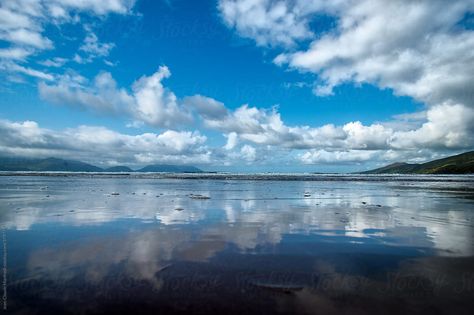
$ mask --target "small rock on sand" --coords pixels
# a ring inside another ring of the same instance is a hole
[[[157,273],[162,272],[168,269],[173,265],[170,264],[168,264],[162,267],[156,272],[159,272]]]
[[[195,199],[202,200],[210,199],[210,197],[208,196],[206,196],[198,194],[194,195],[196,194],[191,194],[190,197],[191,199]]]
[[[253,285],[259,288],[283,293],[287,294],[291,294],[295,292],[300,291],[303,289],[303,285],[283,284],[279,284],[259,283],[253,283]]]
[[[112,196],[116,196],[121,195],[117,192],[112,192],[111,194]]]
[[[174,209],[177,211],[183,211],[184,209],[185,208],[178,207]]]

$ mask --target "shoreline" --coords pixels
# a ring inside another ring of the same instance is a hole
[[[474,174],[328,174],[286,173],[251,173],[247,174],[241,173],[163,173],[155,172],[151,173],[145,172],[136,173],[108,172],[51,172],[11,171],[1,171],[0,176],[9,177],[37,176],[38,177],[73,177],[102,178],[115,177],[136,179],[185,179],[208,180],[230,180],[277,181],[398,181],[437,182],[442,181],[449,182],[453,181],[460,182],[474,182]]]

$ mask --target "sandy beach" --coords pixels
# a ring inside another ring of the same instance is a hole
[[[421,314],[437,312],[445,314],[465,314],[474,306],[471,298],[474,291],[474,245],[473,228],[474,180],[473,176],[451,177],[451,181],[440,180],[436,176],[393,180],[377,177],[360,180],[334,179],[302,180],[261,180],[206,178],[159,178],[120,176],[0,176],[1,219],[8,257],[8,309],[15,312],[44,314],[59,313],[118,313],[136,310],[143,314],[156,312],[206,314],[239,313],[363,314],[376,312]]]

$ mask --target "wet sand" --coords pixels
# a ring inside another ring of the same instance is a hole
[[[355,178],[332,176],[270,178],[261,176],[256,178],[191,175],[166,176],[149,174],[141,175],[99,176],[63,174],[59,176],[0,176],[0,215],[8,259],[7,274],[8,311],[20,314],[50,314],[59,313],[88,314],[110,313],[275,314],[471,314],[474,303],[474,176],[419,176],[397,177],[359,176]]]

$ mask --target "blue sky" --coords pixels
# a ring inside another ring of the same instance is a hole
[[[450,6],[444,1],[342,1],[330,4],[324,1],[218,0],[188,1],[110,0],[106,1],[26,0],[2,0],[0,11],[0,131],[0,155],[74,158],[102,166],[124,164],[134,166],[156,163],[193,164],[209,170],[254,171],[351,171],[362,170],[396,161],[422,161],[473,149],[473,113],[474,35],[472,29],[473,1],[455,1]]]

